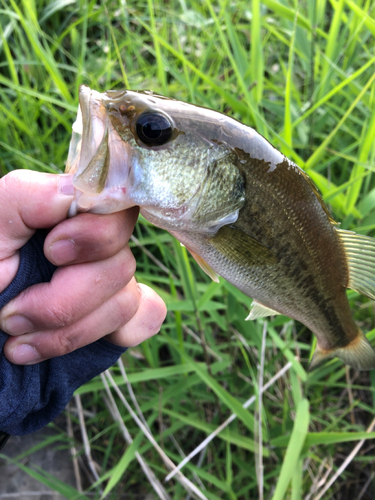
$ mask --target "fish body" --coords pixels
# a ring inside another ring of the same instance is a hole
[[[346,294],[346,288],[351,287],[375,300],[375,240],[339,229],[309,177],[253,129],[221,113],[156,95],[151,92],[109,91],[102,94],[83,86],[80,91],[80,108],[73,132],[67,167],[68,172],[73,173],[76,195],[72,210],[108,213],[138,205],[146,219],[169,232],[188,248],[202,268],[214,279],[219,274],[255,301],[249,319],[282,313],[305,324],[317,337],[318,345],[310,366],[315,367],[335,356],[358,369],[375,369],[375,354],[366,338],[353,320]]]

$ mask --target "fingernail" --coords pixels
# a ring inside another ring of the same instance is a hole
[[[33,347],[27,344],[16,345],[11,354],[14,363],[19,364],[32,364],[41,359],[41,356],[37,350]]]
[[[77,253],[75,244],[73,240],[59,240],[51,245],[50,250],[51,258],[56,265],[63,265],[73,261],[77,258]]]
[[[5,319],[2,323],[2,327],[4,331],[10,335],[18,336],[27,333],[33,332],[34,328],[33,324],[26,318],[20,315],[13,315]]]
[[[60,192],[61,193],[65,195],[72,196],[74,195],[75,189],[73,185],[73,176],[71,175],[63,174],[65,175],[60,175],[58,178],[58,188]]]

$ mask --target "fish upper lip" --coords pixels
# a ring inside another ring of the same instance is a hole
[[[72,126],[72,136],[69,148],[69,152],[66,167],[66,172],[75,174],[80,171],[84,127],[89,122],[89,110],[91,95],[91,89],[84,85],[80,85],[79,92],[79,102],[76,119]]]
[[[89,104],[91,97],[91,89],[88,87],[84,85],[80,85],[79,92],[79,107],[82,115],[86,117],[89,112]]]
[[[102,96],[99,92],[91,90],[89,87],[83,85],[80,87],[79,100],[82,119],[82,134],[81,153],[78,173],[83,172],[97,153],[100,145],[105,137],[107,130],[107,116],[105,107],[103,105],[103,100]]]

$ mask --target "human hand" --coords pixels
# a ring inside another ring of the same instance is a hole
[[[148,287],[136,283],[134,279],[135,261],[127,245],[139,212],[136,208],[109,215],[80,214],[72,219],[65,219],[74,194],[70,176],[47,174],[23,170],[12,172],[0,179],[0,293],[8,286],[16,274],[19,262],[19,250],[31,237],[37,228],[52,228],[45,241],[44,251],[47,258],[59,267],[55,272],[50,283],[41,283],[28,288],[0,310],[0,328],[11,336],[4,345],[4,353],[8,360],[16,364],[32,364],[71,352],[103,337],[114,344],[126,347],[134,346],[158,332],[166,314],[166,308],[161,298]]]

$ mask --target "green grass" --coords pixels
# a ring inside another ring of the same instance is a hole
[[[364,234],[375,234],[374,136],[375,132],[375,4],[367,0],[248,1],[142,0],[114,1],[58,0],[0,0],[0,175],[17,168],[63,172],[76,108],[78,87],[82,82],[98,90],[113,88],[151,89],[169,96],[222,111],[259,130],[269,141],[308,172],[343,228],[357,229]],[[83,493],[24,463],[27,453],[15,460],[19,467],[68,498],[118,498],[126,491],[126,498],[185,498],[190,483],[178,476],[163,484],[170,460],[177,464],[233,413],[230,424],[181,470],[203,499],[372,499],[375,495],[373,464],[375,457],[372,441],[360,441],[375,435],[366,433],[374,418],[375,373],[358,373],[334,361],[311,374],[305,372],[314,342],[306,328],[280,316],[266,323],[265,356],[261,360],[264,321],[244,322],[251,300],[223,280],[219,284],[211,282],[173,238],[141,219],[134,232],[142,247],[132,244],[137,261],[137,279],[155,288],[167,303],[169,314],[160,334],[123,356],[129,387],[119,365],[110,370],[115,382],[133,406],[130,386],[138,402],[140,419],[136,422],[114,391],[112,403],[109,378],[97,378],[80,389],[91,454],[100,469]],[[353,291],[348,294],[355,320],[374,342],[373,303]],[[79,454],[86,460],[77,413],[72,413],[74,440]],[[264,384],[288,366],[260,397],[258,366],[262,365]],[[56,446],[71,446],[73,441],[62,433]],[[160,483],[145,474],[140,463],[145,462]],[[144,252],[144,248],[161,261],[166,270]],[[241,406],[255,395],[247,410]],[[116,418],[114,400],[122,416]],[[339,469],[348,456],[348,466]]]

